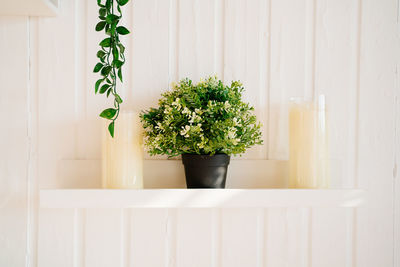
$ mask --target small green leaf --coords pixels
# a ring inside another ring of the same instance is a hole
[[[93,72],[96,73],[100,71],[103,67],[103,64],[99,63],[97,63],[94,68]]]
[[[100,8],[99,11],[99,15],[103,17],[107,16],[106,15],[106,8]]]
[[[100,88],[100,92],[99,90],[100,94],[101,94],[105,93],[108,89],[109,87],[110,89],[110,85],[109,84],[105,84]]]
[[[99,18],[100,20],[105,21],[106,19],[106,17],[104,16],[99,16]]]
[[[118,0],[119,5],[122,6],[123,6],[129,2],[129,0]]]
[[[102,40],[99,44],[100,46],[105,47],[110,47],[111,43],[111,38],[106,38]]]
[[[97,2],[98,6],[103,7],[105,6],[102,4],[101,5],[101,0],[97,0]]]
[[[121,104],[123,101],[119,95],[117,94],[115,94],[115,99],[117,103]]]
[[[106,95],[107,97],[108,98],[110,94],[112,91],[112,90],[110,87],[107,91]]]
[[[118,50],[115,46],[112,50],[113,56],[113,60],[118,60],[119,59],[119,55]]]
[[[108,127],[108,130],[112,138],[114,137],[114,121],[110,123]]]
[[[97,94],[100,84],[103,82],[103,79],[100,79],[96,81],[95,86],[95,94]]]
[[[123,54],[125,50],[125,47],[120,43],[118,43],[119,48],[121,53]]]
[[[118,69],[125,63],[119,60],[114,60],[113,62],[114,66],[118,68]]]
[[[111,24],[119,19],[119,16],[113,14],[109,14],[108,16],[107,14],[106,21],[108,24]]]
[[[116,21],[115,22],[111,24],[111,34],[114,35],[115,35],[118,22],[118,20]]]
[[[106,54],[103,50],[99,50],[97,53],[97,57],[100,58],[104,57]]]
[[[122,35],[125,35],[130,33],[128,29],[123,26],[120,26],[116,28],[117,32]]]
[[[105,21],[101,21],[98,23],[97,24],[95,28],[96,31],[102,31],[104,28],[106,24],[106,23]]]
[[[107,66],[105,67],[101,70],[101,74],[104,76],[107,76],[110,72],[112,69],[112,67],[111,66]]]
[[[123,82],[122,74],[122,70],[120,67],[118,70],[118,76],[121,82]]]
[[[117,111],[117,110],[113,108],[109,108],[104,110],[103,110],[100,115],[100,117],[108,119],[112,120],[115,115]]]

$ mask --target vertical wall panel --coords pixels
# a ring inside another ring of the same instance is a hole
[[[73,76],[74,84],[74,107],[73,111],[74,115],[74,128],[75,150],[75,158],[89,158],[95,156],[95,155],[89,148],[87,141],[90,135],[90,125],[86,119],[87,117],[87,93],[88,89],[87,84],[88,69],[87,62],[87,56],[88,52],[86,49],[86,41],[87,43],[86,35],[88,25],[87,24],[87,2],[85,1],[75,0],[73,14],[74,14],[73,27],[74,37],[73,42],[69,42],[74,48],[73,52],[74,62],[73,70],[74,72]]]
[[[315,95],[325,94],[327,104],[328,116],[330,155],[331,157],[332,185],[340,188],[347,187],[353,188],[355,184],[355,180],[356,136],[357,99],[358,95],[357,79],[358,75],[357,69],[358,63],[358,19],[357,1],[327,1],[317,1],[316,6],[317,19],[316,20],[316,47],[315,78]]]
[[[395,160],[393,170],[393,174],[395,182],[394,208],[394,254],[395,252],[394,266],[400,266],[400,176],[399,172],[400,164],[400,82],[399,63],[397,63],[397,72],[395,98],[395,112],[396,116],[395,135]],[[398,35],[397,43],[400,43],[399,35]],[[400,5],[399,7],[398,13],[400,10]],[[398,28],[398,32],[399,33],[400,28]],[[400,53],[398,53],[398,58],[400,55]],[[399,20],[397,23],[399,24]]]
[[[368,210],[360,215],[358,219],[359,225],[368,224],[368,239],[374,242],[368,242],[361,236],[364,242],[360,242],[359,258],[364,257],[367,267],[378,266],[393,266],[393,190],[394,186],[393,169],[395,150],[393,142],[395,136],[393,130],[395,118],[394,108],[396,85],[396,64],[398,64],[398,57],[394,56],[396,50],[398,54],[398,45],[396,32],[398,31],[397,17],[397,7],[398,1],[393,0],[381,1],[361,0],[361,46],[359,112],[359,127],[357,172],[359,179],[359,186],[368,190],[369,194],[368,205]]]
[[[121,266],[122,259],[121,258],[121,251],[124,251],[121,232],[123,231],[123,224],[121,221],[122,217],[122,213],[121,209],[87,209],[84,232],[85,240],[85,253],[84,258],[85,266],[99,266],[97,267],[105,266]]]
[[[78,267],[74,262],[74,209],[40,209],[39,218],[38,250],[38,259],[37,266],[44,267],[56,266],[65,267],[72,267],[70,266]],[[21,265],[10,265],[13,266],[23,266]],[[35,264],[30,265],[35,267]]]
[[[124,84],[126,95],[123,109],[129,109],[140,111],[156,106],[161,93],[168,89],[170,81],[175,81],[177,73],[177,28],[177,24],[171,23],[177,19],[177,7],[172,4],[177,0],[165,1],[167,0],[141,0],[130,3],[133,6],[132,15],[131,33],[128,38],[131,45],[127,47],[126,54],[127,61],[129,62],[125,68],[124,76],[127,82]],[[151,157],[146,154],[146,159]],[[156,158],[166,158],[160,156]],[[151,30],[148,29],[151,24]]]
[[[283,266],[299,266],[304,267],[309,266],[310,246],[309,248],[310,241],[309,224],[310,210],[305,208],[270,208],[268,211],[268,218],[266,232],[266,266],[276,267]]]
[[[316,12],[318,1],[314,0],[305,0],[305,39],[304,70],[304,85],[303,92],[302,96],[308,99],[313,99],[315,92],[315,77],[316,45],[316,23],[317,12]]]
[[[224,78],[224,46],[225,16],[225,9],[224,11],[225,4],[225,0],[214,0],[214,73],[223,80]]]
[[[268,126],[269,128],[269,106],[270,84],[270,77],[271,39],[271,0],[259,0],[258,10],[259,10],[258,18],[259,28],[258,32],[259,36],[259,53],[258,51],[259,64],[258,68],[259,74],[258,97],[255,111],[258,119],[262,124],[261,128],[263,139],[263,143],[262,147],[257,147],[258,155],[257,159],[268,159],[269,135]]]
[[[221,262],[222,240],[222,213],[221,209],[212,209],[212,221],[211,219],[212,227],[212,239],[211,243],[212,255],[212,262],[211,267],[219,267],[221,266]]]
[[[169,266],[166,260],[169,256],[167,253],[166,246],[168,215],[166,209],[133,209],[131,213],[131,223],[130,230],[131,234],[130,239],[130,266],[134,267],[139,266]]]
[[[229,84],[233,80],[241,80],[245,88],[244,100],[251,103],[255,108],[258,118],[263,124],[267,124],[266,119],[267,102],[266,95],[267,90],[265,81],[260,84],[260,75],[265,76],[261,71],[265,71],[266,58],[259,55],[265,55],[265,50],[268,49],[266,38],[268,15],[269,9],[265,6],[266,1],[252,0],[247,1],[237,0],[225,1],[224,47],[224,81]],[[248,150],[242,159],[262,159],[266,158],[266,144],[262,146],[257,146]],[[267,138],[264,127],[263,129],[264,139]]]
[[[304,267],[309,266],[309,226],[310,214],[308,209],[304,208],[289,208],[286,210],[287,238],[287,249],[288,253],[287,258],[288,266],[295,266]]]
[[[28,97],[27,107],[28,111],[27,135],[29,147],[28,153],[27,173],[28,171],[27,180],[27,257],[26,261],[29,266],[35,266],[37,263],[37,252],[38,230],[38,211],[39,207],[38,176],[38,129],[38,96],[39,90],[37,81],[38,67],[38,33],[38,18],[29,18],[28,22],[29,26],[29,74]]]
[[[306,19],[306,5],[305,1],[300,1],[282,0],[284,1],[271,0],[271,29],[270,84],[269,103],[270,107],[269,124],[268,128],[269,130],[269,158],[274,159],[288,159],[288,103],[291,96],[304,96],[305,78],[305,57],[306,49],[305,45],[306,27],[305,23]]]
[[[266,251],[265,255],[267,267],[281,267],[286,266],[287,250],[287,229],[285,219],[286,221],[286,213],[285,209],[281,208],[269,208],[268,211],[268,218],[266,230]]]
[[[257,230],[257,209],[223,209],[221,219],[222,224],[221,229],[222,233],[221,252],[221,266],[224,267],[257,266],[257,243],[258,245],[257,238],[258,233]]]
[[[176,82],[179,78],[179,4],[179,0],[169,0],[169,7],[168,12],[169,16],[168,27],[168,83],[170,89],[172,82]]]
[[[132,107],[138,110],[149,108],[151,106],[155,106],[159,97],[161,92],[168,89],[169,59],[169,49],[168,45],[169,35],[169,2],[164,0],[141,0],[134,1],[132,35],[133,41],[132,50],[127,53],[127,59],[132,61],[132,70],[126,70],[126,76],[132,76],[131,98],[128,98],[126,107]],[[151,30],[148,29],[151,24]]]
[[[81,267],[85,266],[86,246],[86,241],[85,243],[86,237],[85,233],[86,227],[86,209],[82,209],[76,208],[74,209],[73,232],[73,266],[76,267]]]
[[[311,249],[312,253],[312,266],[322,266],[326,267],[345,266],[353,266],[351,265],[347,265],[347,258],[352,256],[351,244],[347,244],[348,239],[347,235],[352,233],[347,233],[346,222],[347,214],[345,209],[341,208],[313,208],[312,221],[312,239],[311,243],[312,245]]]
[[[0,243],[1,250],[0,255],[0,266],[25,266],[27,231],[28,183],[31,173],[29,168],[31,152],[29,120],[32,115],[29,105],[30,101],[29,74],[29,25],[27,17],[0,17],[0,49],[2,53],[2,59],[0,63],[0,80],[1,84],[0,111],[0,130],[1,134],[0,148],[2,152],[0,156]]]
[[[81,64],[84,64],[85,85],[82,89],[82,93],[85,93],[86,106],[84,123],[80,124],[79,130],[83,133],[86,146],[86,152],[84,155],[88,159],[100,158],[101,152],[101,131],[105,130],[106,121],[99,117],[100,112],[104,109],[113,105],[111,98],[107,100],[104,95],[99,94],[95,95],[95,90],[94,86],[96,81],[102,77],[99,73],[93,73],[93,69],[98,60],[96,56],[97,52],[100,48],[99,44],[102,39],[106,37],[104,33],[95,31],[95,26],[98,22],[98,10],[99,8],[96,1],[79,1],[85,3],[85,10],[86,14],[84,22],[85,28],[86,30],[80,41],[84,46],[85,52],[81,60]],[[117,91],[123,96],[120,85],[118,83]],[[127,7],[123,9],[125,15]],[[92,184],[92,186],[96,186],[96,184]]]
[[[165,252],[165,263],[167,267],[172,267],[176,266],[177,258],[177,209],[173,208],[166,210],[166,223]]]
[[[179,1],[179,23],[178,27],[179,31],[179,41],[178,45],[179,49],[178,62],[180,79],[188,77],[196,82],[200,79],[214,74],[214,48],[215,39],[214,30],[214,0],[189,0],[185,1]]]
[[[76,94],[75,89],[75,69],[76,65],[75,48],[75,1],[65,1],[61,6],[59,16],[55,18],[41,18],[39,22],[39,61],[40,67],[38,75],[39,95],[39,145],[39,161],[38,166],[39,170],[40,182],[44,186],[53,188],[62,187],[62,184],[57,180],[58,164],[58,160],[64,158],[75,158],[78,152],[77,139],[75,128],[76,127],[75,98]]]
[[[214,227],[212,219],[212,211],[209,209],[181,209],[178,211],[177,226],[177,262],[176,266],[181,267],[191,266],[195,267],[212,266],[213,259],[212,258],[213,241],[212,236],[212,228]]]
[[[266,266],[267,258],[267,251],[268,227],[268,210],[263,208],[258,208],[260,209],[257,209],[257,259],[257,267],[264,267]]]

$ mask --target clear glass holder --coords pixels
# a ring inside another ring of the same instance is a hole
[[[138,112],[130,111],[122,111],[119,115],[118,119],[115,121],[114,138],[111,137],[107,128],[109,121],[106,121],[103,126],[102,149],[102,187],[110,189],[143,189],[143,160],[144,156],[143,147],[143,131]]]
[[[325,105],[325,100],[324,96],[320,96],[317,101],[313,101],[302,98],[293,98],[290,100],[289,113],[289,188],[330,188],[330,171],[328,141],[327,116]]]

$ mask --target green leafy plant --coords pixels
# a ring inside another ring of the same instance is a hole
[[[242,154],[250,147],[257,144],[262,144],[261,124],[257,122],[256,117],[253,113],[254,108],[242,101],[242,93],[244,88],[239,81],[233,81],[229,87],[215,77],[210,77],[195,84],[189,79],[183,79],[177,84],[173,84],[173,89],[162,94],[158,108],[152,108],[140,114],[141,119],[145,132],[145,143],[151,155],[160,154],[175,156],[186,153],[197,154],[207,154],[212,155],[216,153],[237,154]]]
[[[104,31],[107,37],[99,43],[100,49],[97,54],[99,61],[95,66],[93,71],[96,73],[100,73],[102,77],[95,82],[95,93],[106,94],[107,98],[108,98],[110,94],[114,96],[114,107],[103,110],[100,114],[100,116],[111,121],[108,127],[109,132],[112,137],[114,137],[114,129],[115,121],[118,117],[120,110],[120,105],[123,101],[117,92],[117,79],[119,78],[123,83],[122,68],[125,62],[125,57],[124,55],[125,49],[124,45],[120,42],[120,35],[124,35],[129,34],[129,30],[123,26],[119,25],[119,23],[122,17],[121,7],[128,3],[129,0],[105,0],[105,3],[101,0],[96,0],[99,7],[99,19],[100,19],[95,28],[96,31]]]

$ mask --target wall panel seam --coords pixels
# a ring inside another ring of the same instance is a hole
[[[131,231],[130,227],[131,223],[131,211],[130,209],[122,208],[120,216],[121,216],[120,221],[121,225],[120,230],[121,228],[120,234],[121,246],[120,257],[121,267],[126,267],[130,265],[130,243]]]
[[[400,50],[398,45],[397,47],[396,54],[397,59],[396,68],[395,73],[396,71],[394,110],[395,123],[394,128],[394,140],[395,150],[393,172],[393,233],[393,266],[400,266],[400,230],[398,226],[400,226],[399,222],[400,214],[400,206],[397,200],[400,193],[399,191],[398,170],[398,161],[400,150],[399,134],[400,120],[400,106],[399,93],[400,89],[399,72]],[[400,25],[399,21],[400,17],[400,0],[397,0],[397,5],[396,24],[397,26],[396,37],[397,44],[399,44],[400,38]]]
[[[166,251],[165,260],[165,266],[168,267],[175,267],[176,265],[177,247],[177,228],[177,209],[173,208],[171,209],[167,209],[166,212],[166,231],[165,246],[166,248],[165,253]]]
[[[267,233],[266,235],[267,225],[266,227],[267,222],[268,214],[266,209],[265,209],[260,208],[257,212],[258,212],[257,217],[257,267],[264,267],[266,264],[266,257],[267,250],[266,252]]]
[[[356,70],[355,68],[356,82],[356,89],[355,124],[354,144],[355,148],[354,157],[355,157],[354,162],[355,163],[354,170],[354,188],[358,188],[360,183],[358,175],[358,159],[359,137],[358,139],[359,133],[359,126],[360,128],[359,119],[359,112],[360,112],[359,108],[360,104],[359,105],[360,93],[360,75],[361,53],[361,34],[362,12],[362,0],[356,0],[357,2],[356,14],[357,22],[356,20],[357,25],[356,34],[357,34],[356,39],[356,54],[355,58],[356,64],[355,63]]]
[[[259,72],[259,92],[258,106],[261,107],[259,120],[263,123],[262,127],[264,136],[263,137],[264,145],[259,149],[260,157],[262,159],[269,159],[269,133],[268,135],[269,129],[269,104],[270,84],[269,80],[270,72],[270,44],[269,40],[270,26],[270,4],[271,0],[259,0],[259,45],[259,64],[258,68]],[[263,5],[265,2],[265,6]]]
[[[358,174],[359,162],[359,142],[360,124],[359,120],[360,106],[360,75],[361,53],[361,34],[362,12],[362,0],[357,0],[356,11],[356,23],[357,27],[356,32],[356,54],[355,58],[356,64],[355,63],[356,87],[355,119],[354,148],[354,174],[353,181],[354,188],[358,188],[360,185]],[[352,266],[356,267],[358,263],[357,255],[358,237],[359,232],[358,228],[358,224],[360,221],[358,218],[359,214],[356,209],[353,209],[352,216],[352,253]]]
[[[221,209],[212,209],[212,221],[211,219],[212,227],[212,242],[211,246],[212,262],[212,267],[220,267],[221,265],[221,256],[222,250],[221,246],[222,242],[222,232],[221,226],[222,228],[221,215]]]
[[[309,207],[308,214],[308,230],[307,228],[308,234],[308,245],[307,243],[308,248],[308,252],[307,259],[308,263],[307,265],[308,267],[312,267],[313,246],[312,238],[313,238],[313,216],[313,208]]]
[[[38,101],[37,97],[38,91],[37,76],[37,19],[35,18],[27,17],[27,24],[28,44],[27,46],[28,60],[27,107],[27,128],[28,150],[27,173],[27,227],[26,232],[27,236],[26,251],[26,266],[33,267],[37,266],[37,256],[38,216],[38,192],[37,169],[37,136],[38,122],[37,105]]]
[[[215,0],[214,5],[214,70],[215,74],[218,74],[220,79],[224,81],[224,52],[225,32],[224,34],[225,28],[225,9],[224,11],[225,4],[225,0]]]
[[[356,0],[356,27],[357,25],[356,34],[356,43],[355,68],[356,81],[355,85],[356,95],[355,111],[354,148],[354,174],[353,181],[354,188],[358,188],[360,184],[358,175],[359,161],[358,155],[359,145],[359,139],[358,137],[360,132],[359,128],[360,128],[359,116],[360,110],[360,75],[361,53],[361,32],[362,10],[362,0]],[[357,252],[358,239],[357,237],[359,233],[357,224],[361,222],[358,219],[359,214],[355,208],[351,214],[352,218],[352,245],[352,261],[351,263],[353,267],[356,267],[358,261],[357,257],[358,253]]]
[[[267,111],[266,117],[265,128],[266,126],[265,132],[268,136],[263,138],[266,142],[265,147],[266,145],[266,159],[270,159],[270,152],[269,148],[270,144],[270,139],[269,135],[270,131],[270,119],[271,107],[270,103],[271,87],[271,26],[272,22],[271,15],[272,17],[271,9],[272,5],[271,4],[272,0],[267,0],[268,10],[268,15],[267,13],[268,18],[267,25],[268,23],[267,34],[267,47],[268,45],[267,54],[267,66],[266,81],[267,91],[266,95],[267,99],[267,108],[266,113]]]
[[[74,41],[73,45],[74,51],[74,116],[75,122],[74,124],[75,158],[85,158],[86,150],[86,144],[83,139],[82,131],[81,127],[86,119],[87,101],[87,97],[86,90],[87,86],[86,69],[87,63],[85,51],[86,45],[86,35],[84,32],[87,28],[86,13],[87,15],[87,1],[75,0],[74,3],[74,23],[73,27],[74,35]]]
[[[179,52],[178,54],[179,48],[179,0],[170,0],[169,5],[169,21],[168,32],[169,45],[168,60],[168,74],[169,82],[168,86],[170,87],[172,82],[178,81],[179,75]]]
[[[304,96],[314,99],[317,93],[315,87],[315,72],[316,50],[316,14],[317,4],[316,0],[306,0],[306,13],[305,46],[305,79]]]
[[[74,211],[74,215],[73,238],[73,267],[84,267],[85,265],[85,250],[86,252],[85,245],[86,245],[85,238],[86,216],[86,209],[75,209]]]

